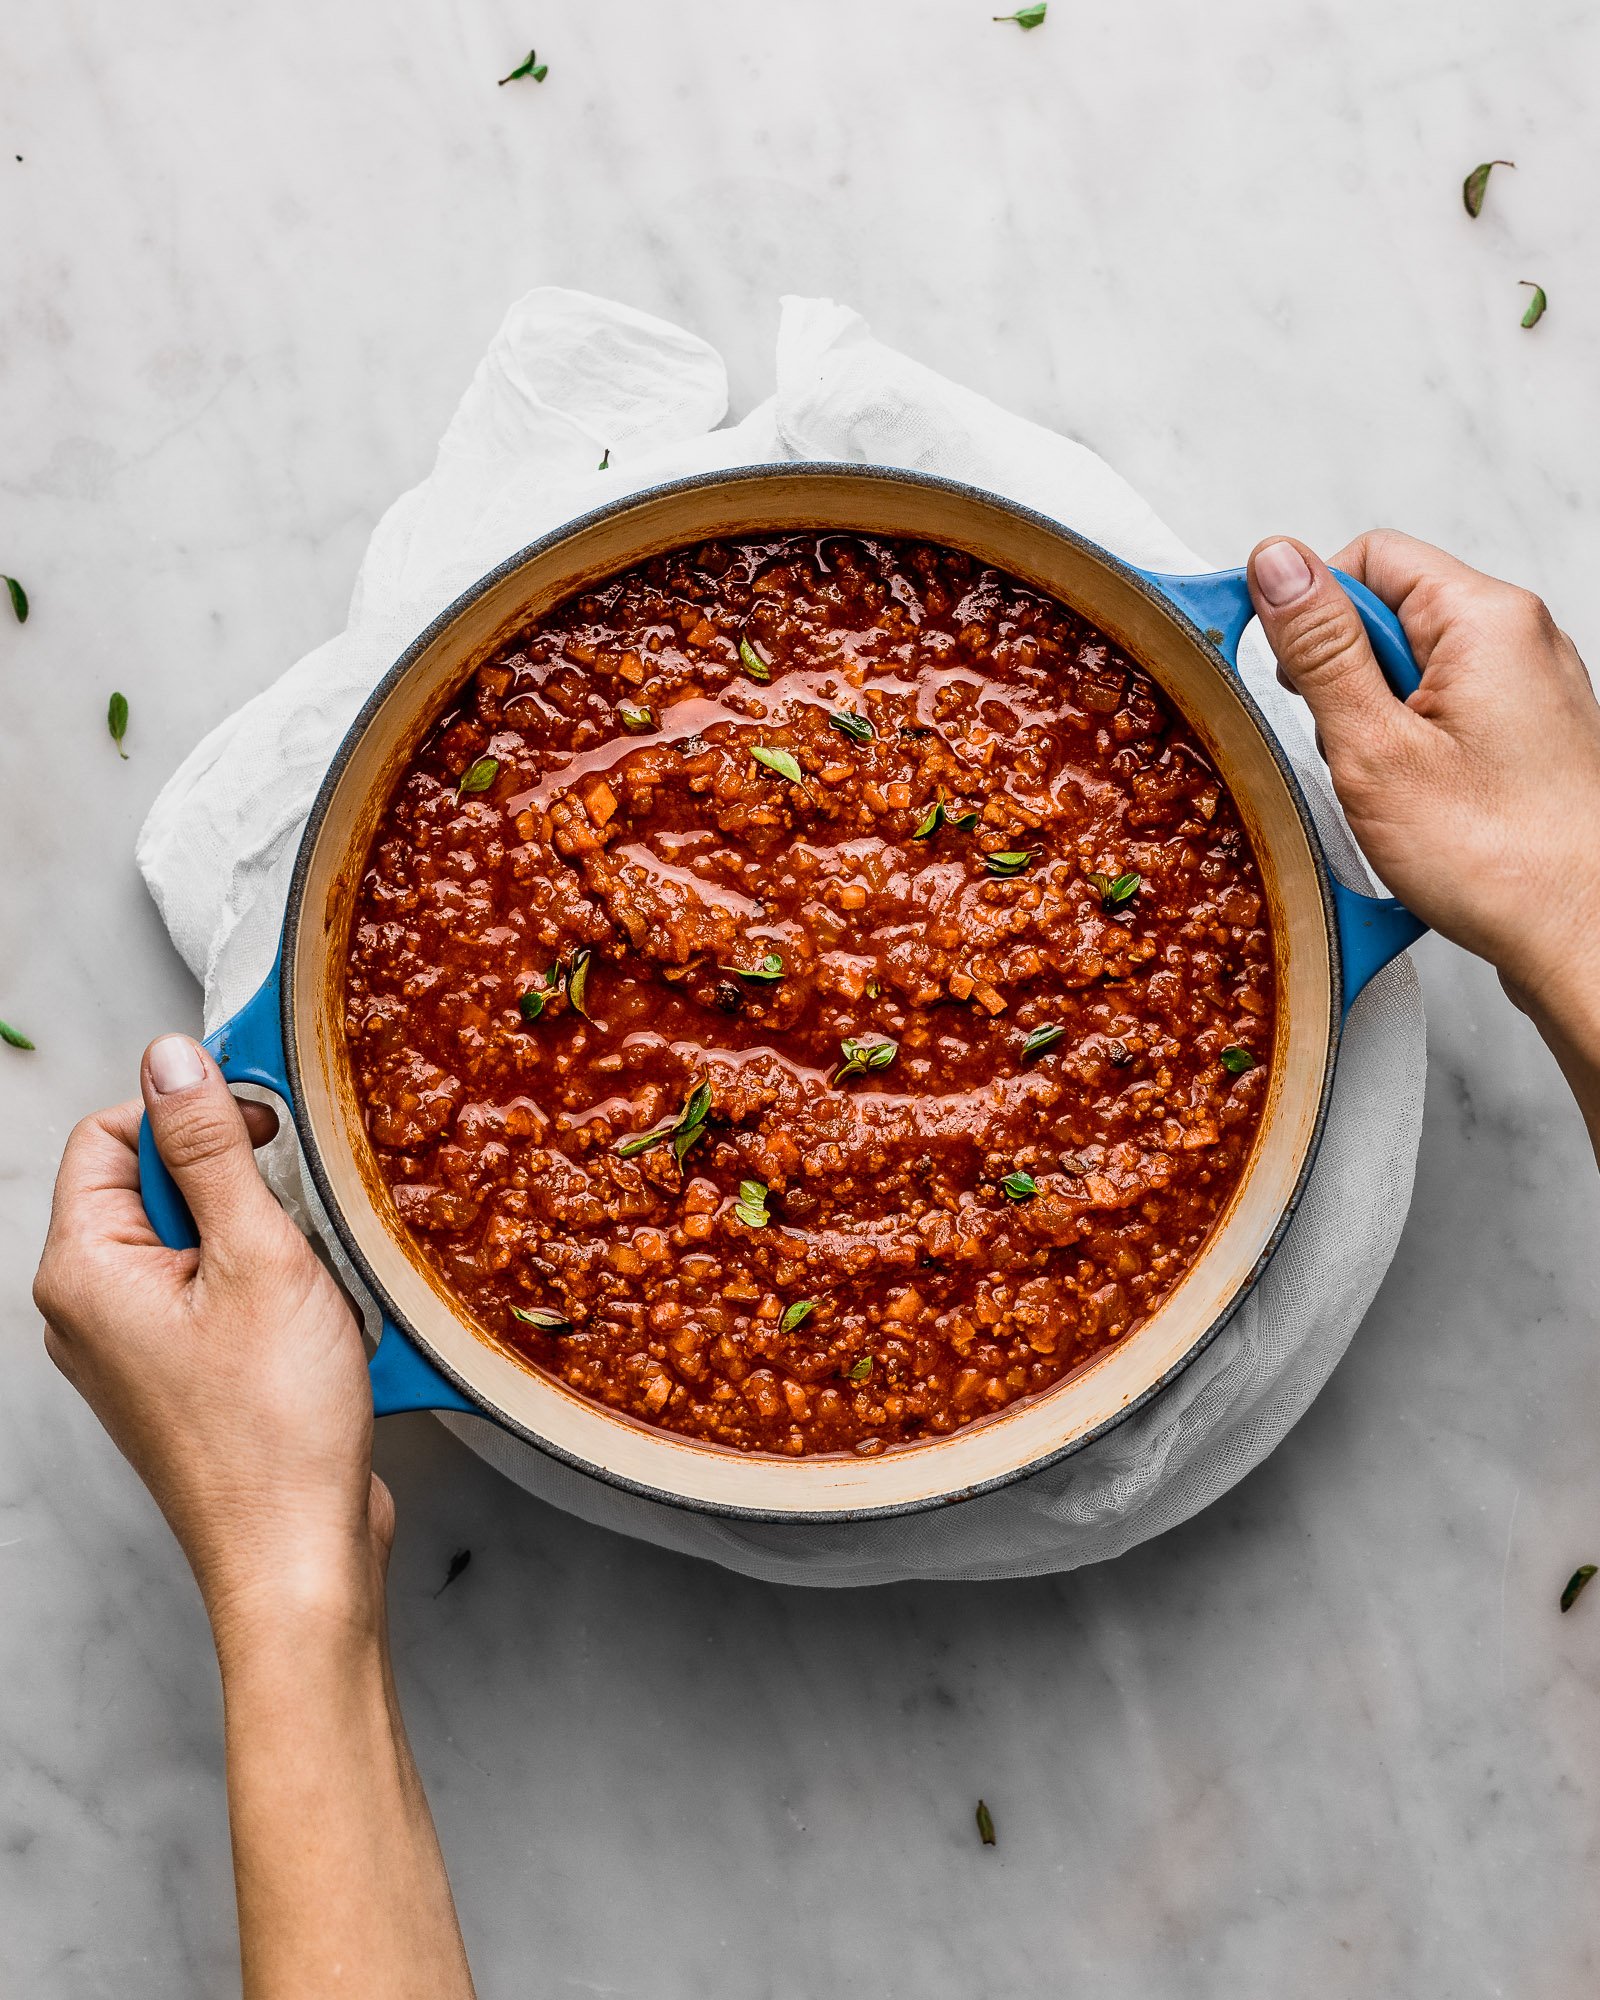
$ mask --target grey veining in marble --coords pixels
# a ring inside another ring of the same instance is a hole
[[[717,0],[264,9],[234,1],[11,0],[0,84],[0,561],[34,596],[25,630],[0,620],[0,1014],[34,1030],[37,1056],[0,1055],[0,1991],[39,2000],[192,2000],[228,1989],[235,1965],[215,1681],[196,1595],[153,1507],[43,1357],[28,1294],[56,1151],[78,1111],[128,1091],[142,1041],[198,1009],[131,866],[132,835],[157,786],[200,732],[336,626],[373,520],[417,476],[507,300],[544,280],[611,292],[696,328],[729,355],[737,414],[766,386],[777,292],[833,292],[886,338],[1042,421],[1070,421],[1198,547],[1235,561],[1261,532],[1290,527],[1328,546],[1382,518],[1538,587],[1595,660],[1600,284],[1591,195],[1600,23],[1576,4],[1087,6],[1056,0],[1037,34],[990,24],[983,0],[755,7]],[[1555,1614],[1565,1575],[1600,1550],[1600,1183],[1551,1063],[1483,968],[1425,945],[1432,1070],[1416,1200],[1396,1264],[1347,1361],[1278,1454],[1208,1515],[1118,1563],[1055,1582],[824,1595],[766,1587],[616,1540],[539,1508],[421,1419],[391,1419],[378,1448],[402,1510],[393,1597],[398,1670],[485,2000],[548,1994],[799,2000],[817,1995],[1380,1996],[1562,2000],[1597,1988],[1599,1601]],[[1476,225],[1460,209],[1460,176],[1486,156],[1510,156]],[[545,85],[494,86],[533,39],[551,66]],[[133,703],[125,766],[102,730],[113,685]],[[1522,333],[1520,278],[1546,284],[1547,320]],[[983,1794],[1001,1843],[982,1851],[971,1818]],[[465,1544],[472,1568],[436,1597],[450,1551]]]

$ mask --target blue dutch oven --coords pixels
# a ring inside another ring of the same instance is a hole
[[[370,697],[338,750],[309,815],[289,895],[278,959],[256,995],[206,1042],[229,1080],[263,1086],[286,1103],[327,1218],[382,1311],[383,1333],[370,1364],[375,1413],[434,1409],[482,1416],[592,1476],[671,1504],[744,1517],[816,1522],[866,1518],[945,1504],[1016,1480],[1089,1443],[1158,1393],[1219,1334],[1280,1243],[1308,1177],[1324,1123],[1345,1015],[1366,984],[1425,929],[1397,902],[1358,893],[1333,880],[1293,770],[1237,674],[1237,648],[1253,613],[1243,569],[1187,577],[1143,572],[1031,510],[967,486],[883,467],[796,464],[692,478],[621,499],[532,544],[459,597],[404,653]],[[417,744],[479,662],[571,594],[655,554],[708,540],[805,529],[906,537],[956,546],[1053,594],[1105,631],[1146,668],[1203,741],[1249,830],[1267,889],[1277,956],[1278,1019],[1259,1136],[1239,1189],[1188,1272],[1145,1324],[1054,1388],[953,1434],[872,1457],[775,1458],[705,1445],[604,1409],[502,1349],[414,1253],[369,1150],[343,1047],[342,988],[351,909],[378,814]],[[1421,679],[1397,618],[1358,582],[1342,577],[1395,695],[1407,696]],[[163,1242],[194,1245],[193,1223],[145,1129],[139,1145],[145,1207]]]

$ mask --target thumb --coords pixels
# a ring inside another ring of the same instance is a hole
[[[1266,635],[1289,685],[1306,698],[1332,769],[1361,752],[1370,755],[1379,733],[1392,728],[1400,705],[1384,679],[1356,609],[1323,561],[1302,543],[1277,538],[1257,545],[1247,568],[1251,595]]]
[[[254,1165],[251,1137],[242,1112],[211,1056],[197,1043],[181,1033],[160,1037],[146,1050],[140,1081],[156,1147],[190,1208],[203,1243],[208,1238],[258,1232],[268,1209],[276,1218],[281,1212]]]

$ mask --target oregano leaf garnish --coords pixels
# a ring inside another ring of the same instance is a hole
[[[770,1219],[767,1209],[769,1190],[761,1181],[745,1179],[740,1182],[739,1197],[734,1206],[734,1216],[748,1227],[757,1229],[766,1227]]]
[[[854,1383],[863,1383],[871,1376],[873,1364],[871,1357],[861,1357],[846,1371],[846,1379]]]
[[[1034,1029],[1027,1034],[1021,1051],[1022,1059],[1028,1061],[1045,1052],[1065,1035],[1065,1027],[1059,1024],[1046,1024]]]
[[[127,762],[127,754],[123,745],[129,722],[129,706],[126,696],[119,692],[114,692],[109,699],[107,714],[108,731],[123,760]]]
[[[764,745],[755,745],[750,752],[756,761],[776,774],[794,783],[804,783],[804,774],[796,759],[790,752]]]
[[[649,733],[656,728],[656,720],[650,706],[623,701],[618,703],[617,713],[624,729],[631,734]]]
[[[510,1308],[514,1318],[523,1323],[548,1334],[556,1334],[572,1330],[572,1322],[568,1317],[548,1309],[538,1308],[523,1308],[514,1304]]]
[[[770,982],[783,978],[785,974],[784,960],[778,952],[767,952],[756,967],[750,968],[721,964],[717,968],[746,980]]]
[[[1007,23],[1014,22],[1024,30],[1034,29],[1042,25],[1046,20],[1048,0],[1038,0],[1037,4],[1029,5],[1008,16],[991,18],[996,22]]]
[[[1003,850],[996,852],[988,852],[983,855],[984,864],[990,875],[998,877],[1012,877],[1026,870],[1031,864],[1037,850]]]
[[[872,722],[866,717],[849,710],[833,710],[828,717],[828,724],[858,744],[873,741],[876,733]]]
[[[29,611],[29,602],[21,582],[7,574],[3,579],[7,589],[15,616],[19,623],[26,623]]]
[[[738,645],[740,660],[750,678],[761,683],[768,683],[771,679],[771,669],[745,637],[741,636]]]
[[[1232,1045],[1222,1050],[1219,1058],[1224,1069],[1235,1076],[1245,1073],[1256,1067],[1256,1058],[1249,1049],[1239,1045]]]
[[[458,802],[463,795],[480,795],[490,790],[498,775],[500,768],[499,760],[491,756],[483,756],[474,761],[458,780],[456,795]]]
[[[843,1038],[839,1044],[843,1060],[831,1079],[831,1083],[834,1087],[851,1077],[886,1068],[895,1061],[898,1045],[894,1040],[886,1038],[871,1042],[856,1038]]]
[[[573,1010],[586,1019],[592,1019],[587,1012],[585,1001],[587,981],[592,955],[591,949],[585,948],[577,953],[566,972],[565,981],[568,1001]]]
[[[782,1336],[792,1332],[816,1309],[814,1301],[807,1299],[793,1302],[784,1310],[779,1323],[779,1331]]]
[[[988,1846],[996,1846],[997,1842],[995,1826],[991,1812],[984,1801],[980,1799],[977,1805],[975,1817],[981,1843]]]
[[[1519,281],[1520,285],[1530,288],[1533,294],[1521,319],[1520,324],[1525,329],[1534,327],[1543,316],[1547,308],[1547,297],[1543,287],[1531,281]]]
[[[1001,1192],[1011,1201],[1020,1202],[1034,1198],[1039,1192],[1037,1181],[1031,1173],[1023,1169],[1016,1169],[1006,1174],[998,1183]]]
[[[33,1051],[36,1045],[23,1032],[0,1019],[0,1041],[18,1050]]]
[[[1563,1590],[1560,1600],[1560,1609],[1562,1613],[1568,1612],[1574,1602],[1597,1572],[1597,1566],[1593,1564],[1585,1564],[1576,1569]]]

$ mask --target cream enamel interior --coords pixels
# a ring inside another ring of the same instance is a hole
[[[998,501],[910,478],[839,468],[788,469],[649,492],[522,558],[458,610],[393,682],[347,755],[303,865],[303,893],[291,946],[292,990],[286,1015],[299,1066],[301,1128],[315,1149],[342,1234],[400,1324],[475,1398],[526,1436],[604,1475],[691,1505],[787,1516],[902,1508],[959,1496],[1035,1465],[1101,1428],[1180,1365],[1253,1280],[1296,1189],[1315,1139],[1328,1063],[1333,1009],[1328,924],[1318,869],[1289,784],[1232,682],[1174,613],[1095,553]],[[814,527],[923,538],[964,549],[1056,595],[1108,632],[1151,671],[1208,746],[1248,825],[1268,886],[1275,926],[1279,1004],[1268,1104],[1247,1176],[1200,1258],[1147,1325],[1052,1390],[952,1436],[874,1458],[758,1458],[704,1445],[611,1414],[514,1360],[479,1331],[409,1251],[369,1152],[349,1082],[339,1015],[351,896],[391,780],[465,676],[511,632],[586,584],[653,554],[706,538]]]

